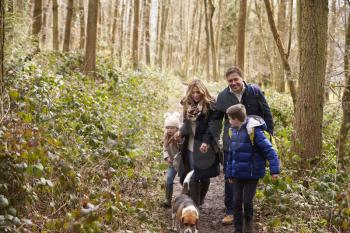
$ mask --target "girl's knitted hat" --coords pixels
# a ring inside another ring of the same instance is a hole
[[[176,112],[172,113],[168,112],[164,114],[165,119],[164,126],[164,127],[171,126],[179,128],[180,124],[180,113]]]

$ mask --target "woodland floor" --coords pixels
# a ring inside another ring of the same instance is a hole
[[[232,233],[234,228],[233,229],[233,225],[224,226],[221,221],[224,216],[225,212],[224,201],[224,177],[222,173],[219,176],[211,179],[209,190],[205,199],[205,202],[200,211],[199,232],[202,233]],[[265,232],[262,227],[259,223],[259,213],[256,209],[254,214],[255,220],[254,232]],[[167,209],[165,212],[165,221],[168,228],[163,232],[171,232],[171,209]],[[178,179],[176,177],[174,187],[174,196],[181,194],[181,186]]]

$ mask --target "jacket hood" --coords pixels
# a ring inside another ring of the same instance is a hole
[[[264,130],[268,129],[267,128],[266,124],[263,118],[259,116],[255,115],[248,115],[247,118],[247,124],[246,126],[248,134],[249,135],[253,132],[253,128],[260,127]]]

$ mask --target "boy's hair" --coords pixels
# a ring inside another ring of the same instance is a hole
[[[228,68],[226,72],[225,73],[225,78],[227,78],[230,74],[235,73],[239,75],[239,76],[243,78],[243,73],[241,69],[239,67],[236,66]]]
[[[247,117],[246,110],[245,106],[242,104],[237,104],[230,107],[226,110],[227,115],[232,119],[237,119],[243,123],[246,118]]]

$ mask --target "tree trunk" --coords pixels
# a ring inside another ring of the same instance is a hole
[[[53,18],[53,28],[52,26],[53,32],[52,38],[53,40],[53,48],[54,50],[58,50],[59,48],[59,29],[58,24],[59,26],[58,19],[58,0],[53,0],[52,6]]]
[[[18,12],[20,16],[24,16],[24,4],[23,0],[17,0],[17,5],[16,3],[17,7],[17,12]]]
[[[124,19],[125,15],[124,15],[126,11],[125,12],[126,4],[125,5],[124,0],[122,0],[122,9],[120,23],[119,27],[120,25],[119,33],[120,31],[119,42],[119,49],[118,54],[119,64],[120,68],[122,65],[122,61],[123,61],[122,57],[123,45],[124,41],[123,38],[125,38],[124,27]]]
[[[279,34],[281,37],[282,43],[285,44],[286,42],[286,13],[287,1],[280,1],[278,9],[277,29]],[[275,78],[276,78],[276,83],[277,91],[281,93],[285,92],[284,72],[283,63],[279,58],[276,62],[278,64],[278,70],[277,70]]]
[[[202,21],[203,17],[202,8],[203,4],[200,4],[199,9],[199,14],[198,27],[196,45],[194,59],[195,59],[194,64],[194,73],[196,73],[198,72],[200,57],[200,44],[202,28]]]
[[[158,59],[158,65],[161,69],[162,68],[163,60],[163,53],[165,37],[166,33],[167,23],[169,11],[169,2],[168,0],[164,0],[166,1],[162,2],[162,8],[161,25],[160,38],[159,42]]]
[[[8,6],[6,7],[8,7],[8,11],[9,13],[13,13],[14,11],[14,4],[13,0],[9,0],[8,2]]]
[[[346,147],[349,129],[350,129],[350,66],[349,62],[350,56],[350,14],[348,14],[347,26],[346,33],[345,43],[344,62],[344,72],[346,80],[345,81],[345,88],[343,93],[342,102],[343,113],[343,117],[339,134],[338,141],[339,164],[344,168],[348,167],[349,161],[349,155],[346,151]]]
[[[71,31],[72,20],[73,16],[74,0],[69,0],[67,8],[67,13],[65,27],[65,33],[63,47],[63,52],[68,52],[69,50],[70,43]]]
[[[246,23],[247,5],[247,1],[245,0],[240,0],[239,20],[238,25],[238,38],[237,43],[236,58],[236,62],[237,66],[241,68],[244,72],[244,67],[245,61],[244,63],[245,49],[245,29]]]
[[[295,139],[293,142],[293,149],[295,153],[301,156],[301,168],[309,168],[311,160],[317,156],[321,156],[322,148],[322,132],[323,110],[324,99],[323,97],[326,66],[328,15],[328,0],[315,0],[313,1],[300,1],[300,19],[298,23],[300,28],[299,41],[299,49],[300,63],[298,96],[296,104],[295,121]]]
[[[332,16],[330,22],[329,29],[328,44],[329,48],[328,51],[329,51],[328,55],[327,64],[327,68],[325,84],[325,100],[328,101],[329,99],[329,90],[330,80],[332,76],[334,68],[334,58],[336,47],[335,37],[336,35],[336,21],[337,17],[336,0],[332,0]]]
[[[80,27],[80,37],[79,48],[82,50],[84,48],[85,42],[85,19],[84,2],[83,0],[79,0],[79,11]]]
[[[217,74],[218,74],[217,78],[219,79],[221,73],[220,70],[221,65],[220,64],[220,59],[221,41],[222,27],[221,22],[221,18],[223,2],[222,0],[219,0],[218,18],[217,28],[216,32],[216,36],[215,45],[217,57]]]
[[[32,33],[33,35],[34,41],[36,44],[37,50],[39,50],[39,34],[41,30],[42,24],[42,0],[35,0],[34,4],[33,19]]]
[[[146,2],[146,6],[145,13],[144,21],[145,29],[144,27],[145,33],[145,50],[146,64],[149,65],[151,64],[150,47],[150,16],[151,4],[151,0],[147,0]]]
[[[258,26],[260,35],[259,38],[260,41],[263,46],[264,51],[265,55],[264,57],[268,60],[270,71],[270,77],[271,75],[273,80],[274,70],[273,61],[272,61],[273,59],[271,55],[271,51],[268,48],[268,46],[266,40],[265,31],[263,27],[263,20],[261,16],[261,9],[259,4],[258,6],[257,0],[255,0],[255,12],[257,16],[258,20]]]
[[[134,0],[134,15],[133,34],[133,39],[132,48],[132,52],[133,68],[136,69],[138,68],[138,48],[139,30],[139,11],[140,1],[138,0]]]
[[[112,31],[111,48],[111,54],[112,58],[114,56],[114,52],[116,39],[117,28],[117,24],[119,16],[119,2],[120,1],[116,0],[114,8],[114,13],[113,20]]]
[[[41,41],[42,47],[45,47],[46,43],[47,33],[47,25],[48,11],[50,3],[49,0],[45,5],[44,9],[43,10],[43,17],[42,28]]]
[[[208,7],[207,0],[204,0],[204,7],[205,19],[205,23],[206,41],[205,46],[206,46],[205,50],[206,74],[206,79],[209,80],[210,80],[210,40],[209,27],[208,23],[209,25]]]
[[[215,9],[212,0],[209,0],[209,20],[210,38],[210,43],[212,59],[212,63],[213,79],[214,81],[218,81],[218,77],[217,66],[218,68],[217,54],[215,44],[215,39],[213,24],[213,17]]]
[[[88,10],[87,33],[85,52],[85,73],[88,75],[94,75],[95,71],[96,61],[96,50],[97,28],[98,6],[98,4],[96,0],[89,0]]]
[[[4,112],[4,94],[5,90],[4,71],[4,53],[5,33],[5,27],[4,29],[5,23],[5,5],[4,1],[0,1],[0,112],[1,121],[5,113]]]
[[[288,57],[286,53],[282,42],[277,30],[273,17],[272,9],[269,0],[264,0],[265,5],[268,18],[270,27],[271,30],[273,35],[281,57],[284,69],[288,82],[294,106],[296,106],[296,90],[294,82],[292,80],[292,75],[290,66],[288,61]]]

